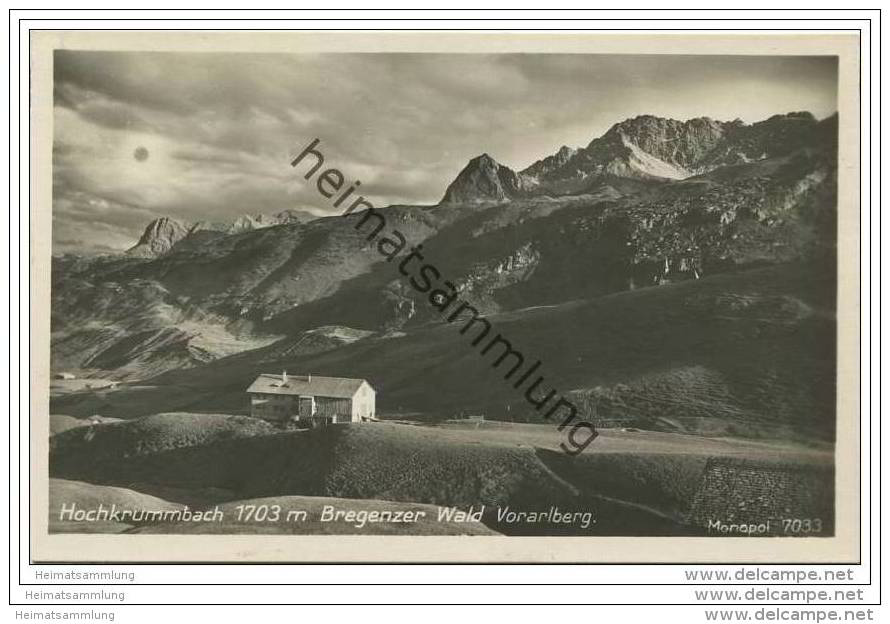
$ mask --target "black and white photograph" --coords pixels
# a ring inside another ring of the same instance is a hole
[[[701,548],[715,550],[728,538],[818,542],[839,535],[837,462],[836,440],[859,416],[839,408],[839,255],[839,219],[860,209],[839,195],[839,129],[847,122],[839,105],[839,56],[827,54],[648,53],[642,42],[636,52],[496,51],[288,51],[61,46],[51,53],[51,201],[44,202],[49,250],[48,361],[43,382],[47,425],[47,535],[135,535],[444,537],[493,562],[511,545],[535,538],[587,538],[569,559],[595,559],[600,538],[710,538]],[[376,540],[367,559],[388,560],[388,541]]]

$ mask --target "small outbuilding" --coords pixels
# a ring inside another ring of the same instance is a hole
[[[376,393],[367,380],[310,375],[289,375],[284,371],[281,375],[260,374],[247,390],[250,400],[250,416],[273,422],[284,423],[293,422],[312,427],[338,423],[358,422],[374,420],[375,415]]]

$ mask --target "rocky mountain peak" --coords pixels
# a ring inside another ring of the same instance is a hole
[[[497,167],[501,165],[487,153],[483,153],[478,156],[472,159],[468,162],[468,166],[473,165],[480,167]]]
[[[691,169],[722,140],[726,132],[726,124],[704,117],[695,118],[685,121],[657,117],[650,115],[642,115],[616,124],[602,137],[591,142],[587,149],[595,149],[599,141],[613,141],[618,137],[669,165],[687,170]]]
[[[446,190],[441,203],[448,203],[502,201],[517,196],[522,189],[523,184],[519,175],[511,169],[499,163],[485,152],[479,156],[471,159]]]
[[[527,168],[522,171],[521,175],[537,178],[546,175],[564,165],[576,154],[578,150],[567,146],[563,145],[556,153],[543,159],[537,161]]]
[[[272,221],[276,224],[301,223],[306,223],[317,218],[318,217],[309,211],[292,209],[286,209],[272,216]]]
[[[175,219],[166,216],[155,219],[148,224],[136,245],[128,250],[126,254],[140,256],[157,256],[165,253],[188,234],[191,228],[191,224],[184,224]]]

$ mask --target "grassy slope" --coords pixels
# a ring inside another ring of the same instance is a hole
[[[99,485],[69,480],[51,478],[49,484],[49,532],[106,533],[116,533],[131,528],[130,524],[112,521],[80,522],[60,519],[60,512],[63,505],[70,508],[73,503],[78,509],[95,510],[102,504],[107,508],[114,504],[123,509],[167,510],[179,509],[179,505],[145,494],[124,488]]]
[[[240,496],[307,495],[469,505],[482,499],[492,502],[518,501],[531,492],[557,495],[571,490],[549,473],[536,458],[533,448],[510,442],[499,442],[496,435],[479,442],[474,432],[434,430],[406,425],[381,424],[365,426],[340,426],[306,432],[290,432],[228,440],[197,446],[178,444],[173,438],[166,449],[140,447],[135,449],[106,435],[92,444],[70,443],[73,436],[55,445],[50,459],[52,475],[111,483],[154,483],[187,488],[220,488],[237,492]]]
[[[326,497],[280,496],[236,501],[219,505],[225,519],[221,522],[194,522],[160,523],[133,529],[129,533],[174,534],[229,534],[350,535],[354,534],[369,535],[498,535],[479,522],[438,522],[436,506],[376,500],[349,500]],[[332,506],[336,510],[362,512],[388,511],[414,512],[416,521],[408,522],[348,522],[344,519],[321,522],[323,506]],[[238,521],[238,507],[247,505],[264,506],[277,506],[281,509],[278,521]],[[288,511],[306,511],[309,517],[303,521],[288,521]],[[420,516],[417,512],[424,512],[426,516]]]
[[[818,514],[830,526],[832,483],[830,451],[789,445],[703,438],[667,433],[605,431],[585,454],[571,461],[557,451],[559,437],[551,426],[497,423],[479,428],[454,424],[444,427],[381,424],[341,425],[319,430],[247,437],[167,450],[143,449],[133,452],[107,447],[113,439],[107,436],[96,445],[57,445],[50,462],[52,476],[136,487],[142,491],[221,492],[220,500],[298,496],[383,500],[459,506],[488,505],[486,524],[501,532],[536,533],[540,528],[501,526],[494,517],[495,505],[527,510],[546,510],[551,504],[565,510],[595,510],[600,520],[589,532],[604,534],[674,534],[700,531],[710,517],[748,519],[767,513]],[[715,462],[744,462],[744,479],[754,486],[735,495],[716,497],[712,493],[734,485],[735,472],[727,476],[713,469]],[[794,490],[822,493],[813,499],[788,496]]]
[[[212,414],[163,413],[131,421],[104,423],[83,428],[79,427],[63,431],[50,438],[50,451],[73,454],[86,454],[95,459],[126,457],[162,452],[178,448],[204,445],[226,440],[259,435],[267,435],[276,431],[274,427],[264,421],[248,417]]]
[[[89,421],[65,415],[53,414],[50,417],[50,434],[53,435],[73,428],[90,425]]]
[[[326,497],[284,496],[232,501],[218,505],[224,517],[222,522],[186,520],[132,524],[111,521],[81,522],[59,519],[59,513],[63,505],[76,504],[78,509],[97,510],[102,505],[109,510],[114,504],[118,511],[159,511],[179,509],[183,506],[142,492],[138,486],[127,488],[108,486],[55,478],[50,480],[49,497],[49,529],[51,533],[109,533],[196,534],[349,534],[392,535],[491,535],[496,533],[478,522],[437,522],[437,508],[430,505],[374,500],[350,500]],[[342,511],[398,511],[425,512],[425,517],[415,513],[416,522],[362,523],[342,519],[320,522],[323,506],[330,506]],[[278,505],[281,510],[279,521],[238,521],[238,505]],[[306,511],[309,517],[304,521],[287,521],[290,510]],[[209,510],[216,506],[215,502],[207,501],[202,504],[189,504],[190,511]]]
[[[814,267],[788,265],[746,271],[551,306],[542,306],[490,316],[497,330],[525,354],[529,362],[540,359],[545,388],[575,393],[579,403],[598,404],[598,418],[607,423],[668,431],[807,439],[832,439],[834,434],[834,316],[830,292],[833,276]],[[470,346],[471,335],[460,336],[457,326],[439,322],[408,332],[400,337],[366,339],[329,352],[281,358],[275,350],[258,348],[193,370],[170,372],[140,386],[122,386],[118,391],[62,397],[53,402],[53,412],[75,415],[99,414],[130,418],[154,411],[173,410],[246,413],[246,388],[258,372],[288,370],[367,378],[378,391],[378,411],[385,413],[416,412],[450,414],[463,409],[485,412],[490,418],[536,421],[521,395]]]

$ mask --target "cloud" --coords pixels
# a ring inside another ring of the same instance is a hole
[[[56,51],[54,68],[54,213],[59,229],[71,231],[57,242],[70,246],[79,240],[95,248],[110,244],[91,234],[90,223],[114,227],[113,247],[128,237],[134,243],[151,217],[165,214],[187,221],[231,219],[241,214],[299,208],[329,210],[310,184],[295,174],[288,162],[297,150],[318,136],[327,160],[352,179],[362,179],[364,193],[376,203],[434,203],[467,160],[485,151],[511,167],[522,168],[564,145],[583,146],[621,119],[644,113],[683,118],[699,116],[754,121],[788,110],[810,110],[821,118],[836,109],[836,62],[827,58],[559,55],[399,54],[267,54]],[[140,162],[132,156],[137,147],[147,148],[150,157]]]

